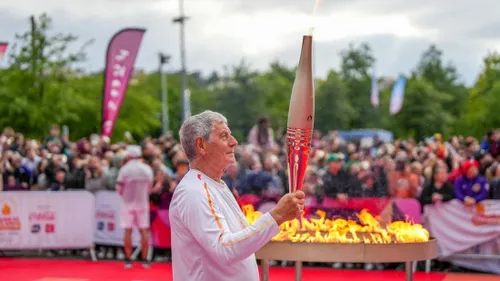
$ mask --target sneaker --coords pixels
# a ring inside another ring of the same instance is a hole
[[[151,266],[149,261],[145,261],[142,263],[142,267],[145,269],[149,269]]]
[[[124,267],[125,269],[129,269],[132,268],[132,263],[130,261],[126,261],[128,262],[125,262]]]

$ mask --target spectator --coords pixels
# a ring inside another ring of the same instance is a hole
[[[350,192],[350,197],[372,197],[370,198],[379,197],[383,197],[387,195],[385,190],[381,185],[379,181],[377,181],[375,175],[372,173],[367,173],[362,176],[359,181],[359,184],[355,185],[355,189]]]
[[[37,171],[36,169],[37,176],[37,180],[36,189],[39,189],[44,190],[48,188],[48,181],[47,177],[45,173],[48,164],[48,160],[43,158],[37,166]]]
[[[27,156],[22,159],[21,164],[22,174],[23,172],[25,182],[27,183],[28,187],[30,187],[34,184],[35,184],[37,179],[36,174],[36,169],[41,160],[41,158],[37,155],[36,154],[36,150],[33,148],[29,148],[27,151],[26,155]]]
[[[48,190],[53,191],[62,191],[66,190],[69,186],[68,184],[69,182],[68,176],[66,170],[62,168],[57,168],[54,172],[54,180],[49,184],[48,189]]]
[[[236,161],[235,163],[229,166],[223,178],[224,181],[235,197],[238,198],[239,194],[243,194],[247,192],[245,184],[246,179],[243,175],[239,173],[239,165]]]
[[[394,171],[389,182],[389,194],[394,197],[399,198],[415,198],[419,190],[416,188],[415,181],[412,181],[411,177],[413,176],[407,163],[406,159],[402,157],[396,161],[396,166]]]
[[[462,175],[455,181],[454,188],[454,194],[456,198],[462,201],[467,205],[473,205],[481,201],[486,199],[488,196],[488,184],[487,179],[479,175],[479,162],[475,160],[471,159],[463,163],[461,168],[462,170]]]
[[[108,180],[108,176],[103,169],[100,161],[97,156],[93,156],[89,159],[87,168],[85,172],[86,173],[85,182],[85,189],[90,192],[94,193],[100,190],[111,190],[115,189],[109,186],[108,187],[109,181]]]
[[[276,150],[276,145],[273,130],[270,126],[269,120],[265,117],[261,117],[258,121],[257,125],[253,126],[249,134],[248,139],[248,143],[252,145],[257,153],[262,153]]]
[[[495,158],[500,155],[500,151],[498,133],[497,131],[488,131],[483,141],[481,142],[480,149],[483,150],[488,153],[494,158]]]
[[[446,165],[442,164],[436,164],[433,169],[431,179],[424,187],[420,199],[422,207],[426,205],[441,202],[446,202],[452,200],[454,197],[453,190],[453,186],[448,181],[448,176],[447,174],[448,170]]]
[[[348,191],[351,189],[350,186],[353,185],[353,178],[346,171],[342,169],[343,165],[343,157],[335,154],[331,154],[327,160],[327,171],[322,180],[323,186],[317,190],[318,201],[322,201],[324,196],[332,197],[345,202],[348,200]]]
[[[500,200],[500,164],[497,163],[492,166],[492,176],[493,178],[490,183],[489,192],[489,198],[492,199],[496,200]]]

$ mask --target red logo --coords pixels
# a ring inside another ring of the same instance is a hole
[[[115,229],[115,224],[112,222],[108,222],[107,227],[109,232],[110,231],[114,231]]]
[[[55,225],[53,224],[46,224],[45,227],[45,232],[48,233],[54,233],[55,231]]]
[[[200,181],[201,179],[201,174],[198,174],[197,176]]]

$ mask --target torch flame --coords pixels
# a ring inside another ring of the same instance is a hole
[[[321,210],[316,211],[317,218],[308,219],[303,217],[286,222],[280,225],[280,233],[275,236],[271,241],[311,242],[309,243],[355,243],[376,244],[399,243],[408,243],[425,242],[429,241],[429,232],[422,225],[409,222],[397,221],[391,223],[383,228],[380,221],[370,214],[367,210],[363,209],[357,216],[361,224],[353,220],[337,219],[331,220],[326,218],[326,213]],[[246,205],[242,207],[245,216],[249,224],[252,224],[263,214],[254,210],[253,205]]]
[[[309,35],[312,36],[313,34],[316,23],[316,14],[319,4],[323,1],[321,0],[315,0],[314,7],[313,5],[312,19],[312,23],[309,29]]]

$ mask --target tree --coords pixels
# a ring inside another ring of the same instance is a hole
[[[358,46],[350,44],[348,48],[340,53],[341,59],[341,78],[344,82],[347,88],[349,101],[354,110],[349,126],[351,128],[376,128],[381,127],[381,115],[379,111],[370,104],[370,93],[372,76],[369,71],[373,66],[375,60],[370,47],[367,43],[363,43]]]
[[[143,136],[151,134],[160,129],[160,122],[159,118],[160,106],[158,102],[157,93],[158,84],[151,83],[151,77],[146,76],[137,80],[137,84],[130,83],[119,114],[116,121],[112,137],[113,141],[122,140],[125,132],[128,131],[135,136]],[[72,137],[82,137],[87,136],[93,133],[99,133],[101,128],[102,98],[103,77],[101,73],[94,75],[89,75],[71,79],[71,95],[73,100],[70,106],[73,107],[73,111],[77,118],[73,120],[63,120],[62,122],[70,127]]]
[[[439,132],[447,135],[459,132],[482,137],[486,129],[495,128],[500,121],[496,113],[500,105],[500,53],[490,53],[484,59],[484,66],[474,86],[469,89],[461,82],[457,69],[451,62],[444,63],[443,52],[432,44],[423,54],[408,80],[402,112],[389,117],[389,102],[392,82],[387,78],[379,78],[380,106],[375,109],[370,102],[371,77],[375,59],[369,45],[364,43],[357,45],[351,43],[340,55],[342,64],[339,71],[329,71],[325,80],[316,79],[316,112],[315,127],[325,132],[333,129],[382,128],[392,131],[398,136],[412,136],[418,139]],[[16,41],[11,48],[8,68],[0,71],[0,126],[9,126],[31,137],[41,138],[45,135],[51,123],[69,125],[73,140],[100,131],[102,100],[103,77],[102,72],[91,74],[82,72],[76,66],[85,59],[85,48],[76,46],[77,36],[53,32],[50,18],[44,14],[32,20],[32,29],[16,36]],[[295,68],[287,67],[277,61],[271,63],[268,70],[261,72],[254,71],[244,60],[222,74],[214,72],[204,77],[200,71],[189,74],[189,84],[193,114],[209,109],[219,111],[228,117],[234,135],[243,142],[259,116],[269,117],[274,128],[286,126],[290,96],[295,76]],[[157,136],[161,133],[160,122],[160,76],[158,72],[135,74],[135,83],[130,83],[114,131],[113,140],[121,140],[124,132],[129,130],[137,139],[148,135]],[[177,133],[182,119],[180,73],[168,73],[168,98],[170,129]]]
[[[463,113],[463,109],[467,99],[467,89],[464,84],[459,81],[460,77],[456,68],[450,61],[445,65],[443,61],[443,52],[435,45],[431,45],[422,55],[415,71],[415,74],[421,79],[423,79],[430,83],[434,88],[440,92],[448,93],[451,97],[444,105],[444,109],[451,113],[455,119],[460,119]]]
[[[10,65],[0,78],[0,112],[0,126],[9,126],[24,133],[29,137],[44,137],[51,123],[64,124],[70,126],[72,138],[78,138],[99,132],[101,116],[103,79],[101,73],[94,75],[86,75],[76,70],[75,64],[85,59],[84,48],[80,48],[78,52],[70,52],[77,38],[75,35],[58,33],[51,35],[51,20],[47,15],[43,14],[37,18],[32,18],[32,29],[16,36],[16,42],[11,50],[9,59]],[[130,131],[140,136],[153,131],[159,126],[158,115],[159,111],[156,96],[159,90],[159,84],[152,85],[147,78],[135,86],[131,85],[126,95],[115,129],[114,136],[123,136],[123,131]]]
[[[259,95],[263,100],[264,107],[262,113],[268,117],[274,127],[286,127],[287,123],[289,105],[293,84],[295,77],[295,69],[290,69],[277,62],[270,63],[270,70],[265,73],[263,73],[256,78],[256,83],[259,93]]]
[[[73,35],[58,33],[51,36],[47,35],[51,27],[51,20],[47,15],[43,14],[36,19],[31,17],[31,30],[16,36],[16,41],[11,50],[11,54],[9,59],[10,65],[6,74],[3,78],[2,88],[0,92],[2,102],[0,106],[1,115],[0,124],[24,131],[29,136],[40,136],[46,133],[50,123],[60,123],[65,120],[75,120],[79,117],[73,112],[72,91],[67,82],[76,73],[71,73],[71,65],[84,59],[84,52],[75,53],[67,51],[77,38]]]
[[[331,130],[340,130],[349,129],[349,123],[351,119],[356,113],[354,109],[350,104],[348,97],[348,90],[341,79],[339,74],[334,71],[330,71],[325,81],[319,81],[316,93],[316,110],[315,127],[323,132],[327,132]]]
[[[392,127],[396,135],[411,137],[418,139],[430,136],[437,132],[445,134],[450,133],[450,125],[453,121],[453,117],[449,112],[445,110],[444,105],[453,98],[450,94],[441,92],[434,88],[432,84],[423,79],[418,79],[415,75],[408,80],[405,92],[404,109],[392,118]]]
[[[255,81],[258,77],[258,73],[251,70],[249,65],[242,59],[239,65],[235,66],[230,74],[225,77],[223,87],[219,89],[216,97],[217,103],[216,110],[225,115],[229,120],[233,135],[240,141],[244,141],[251,128],[259,117],[267,114],[264,101],[261,97],[261,93]]]
[[[477,137],[482,136],[486,130],[492,129],[498,127],[500,119],[497,114],[499,106],[500,90],[499,79],[500,81],[500,54],[496,52],[488,54],[483,61],[484,66],[474,86],[469,90],[468,100],[463,109],[465,113],[460,125],[461,132],[472,134]],[[481,127],[477,125],[481,123]]]

